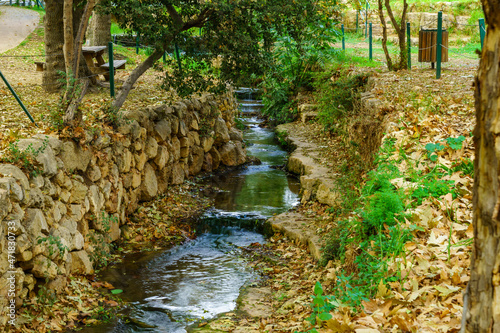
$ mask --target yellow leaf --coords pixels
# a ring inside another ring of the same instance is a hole
[[[383,282],[381,279],[378,286],[378,290],[376,296],[381,298],[383,297],[387,297],[391,295],[391,292],[386,286]]]

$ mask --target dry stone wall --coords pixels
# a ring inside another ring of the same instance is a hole
[[[41,147],[41,151],[35,158],[39,166],[41,174],[35,177],[25,174],[19,167],[8,164],[0,164],[0,312],[0,326],[4,326],[9,317],[7,312],[11,301],[18,306],[33,293],[37,282],[47,283],[48,288],[62,290],[69,274],[89,274],[93,273],[92,255],[109,248],[109,243],[119,239],[127,216],[135,211],[140,201],[147,201],[168,190],[169,185],[182,183],[186,178],[202,171],[210,172],[222,166],[236,166],[246,162],[246,152],[242,140],[242,133],[234,127],[234,115],[237,110],[236,100],[230,96],[216,99],[212,94],[181,101],[171,106],[162,105],[146,108],[140,111],[126,111],[121,113],[122,118],[116,133],[86,134],[83,144],[70,140],[62,141],[54,137],[40,135],[20,141],[18,145],[21,150],[31,146],[33,151]]]

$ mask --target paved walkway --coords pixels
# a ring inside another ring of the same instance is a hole
[[[2,53],[17,46],[38,26],[39,20],[39,15],[36,11],[16,7],[4,6],[0,6],[0,53]]]

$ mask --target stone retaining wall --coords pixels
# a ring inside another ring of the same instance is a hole
[[[61,291],[69,274],[91,274],[93,270],[91,255],[96,250],[107,250],[110,243],[120,238],[121,228],[127,221],[126,216],[134,212],[140,201],[147,201],[168,190],[169,185],[182,183],[186,178],[202,171],[210,172],[222,165],[233,166],[246,163],[246,151],[242,142],[242,133],[234,127],[234,117],[237,107],[235,97],[225,97],[216,100],[214,96],[207,95],[179,102],[171,107],[164,105],[149,107],[139,111],[121,113],[122,119],[116,133],[84,134],[80,142],[41,135],[19,141],[18,148],[33,152],[41,146],[41,152],[34,157],[39,164],[40,175],[34,177],[26,174],[16,166],[8,164],[0,164],[0,326],[4,326],[8,318],[6,313],[12,287],[10,278],[15,270],[15,300],[18,306],[33,293],[37,282],[48,282],[47,287]]]

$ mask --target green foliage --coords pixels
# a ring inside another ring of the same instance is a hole
[[[314,73],[323,70],[328,62],[332,60],[336,52],[332,46],[338,37],[338,32],[334,27],[335,22],[331,20],[332,12],[336,10],[336,2],[331,0],[325,2],[322,9],[314,2],[302,0],[295,2],[293,6],[288,5],[284,8],[292,11],[284,17],[283,24],[274,32],[274,47],[271,56],[272,64],[263,77],[262,89],[263,93],[263,112],[273,120],[279,123],[291,121],[297,116],[297,107],[295,96],[301,90],[313,90]]]
[[[49,251],[49,256],[51,257],[55,254],[57,253],[57,256],[62,259],[66,251],[69,251],[68,247],[63,244],[62,243],[60,237],[51,235],[50,235],[46,237],[38,237],[37,242],[39,244],[46,243],[46,245]]]
[[[48,137],[46,137],[41,145],[36,150],[31,143],[23,150],[20,149],[18,145],[18,141],[13,143],[9,144],[8,153],[6,157],[3,158],[5,162],[14,164],[18,165],[29,173],[31,177],[35,177],[41,174],[42,170],[35,161],[36,157],[40,154],[44,152],[48,145]]]
[[[100,225],[101,233],[94,231],[89,233],[88,238],[90,244],[92,249],[89,254],[89,259],[93,263],[95,270],[106,266],[112,257],[111,252],[110,254],[111,246],[109,243],[110,238],[109,233],[111,229],[111,223],[118,223],[118,219],[114,216],[110,215],[103,211],[99,220],[94,219],[94,223]]]
[[[429,159],[434,162],[437,161],[438,156],[437,152],[444,150],[445,148],[449,148],[453,150],[461,150],[463,141],[465,141],[465,137],[461,135],[460,137],[454,138],[450,137],[440,143],[428,143],[425,147]]]
[[[225,88],[227,82],[231,82],[235,85],[249,84],[249,79],[263,74],[270,63],[269,53],[277,31],[281,31],[283,26],[312,15],[315,11],[313,0],[301,0],[292,6],[288,1],[242,0],[234,1],[224,0],[210,1],[194,0],[154,1],[131,0],[115,1],[105,0],[100,2],[98,10],[104,13],[112,14],[116,20],[117,26],[127,34],[137,34],[141,36],[141,44],[147,45],[152,49],[156,50],[154,54],[157,59],[165,52],[173,54],[175,43],[182,52],[182,69],[178,68],[176,59],[170,56],[164,83],[165,88],[175,87],[179,94],[186,95],[198,91],[216,91]],[[298,17],[298,9],[303,9]],[[312,9],[308,13],[305,9]]]
[[[319,121],[327,131],[341,135],[344,135],[346,130],[345,127],[349,119],[354,113],[355,109],[354,102],[359,98],[359,94],[363,89],[367,82],[369,75],[365,74],[361,74],[349,76],[347,70],[339,66],[333,70],[318,75],[317,86],[315,98],[318,102],[319,106],[318,113],[318,117]]]
[[[322,285],[317,281],[314,288],[314,294],[312,297],[312,302],[310,305],[313,311],[310,317],[306,319],[314,326],[318,320],[325,321],[331,319],[332,317],[329,311],[336,308],[335,304],[329,303],[333,296],[323,296],[323,290]]]

